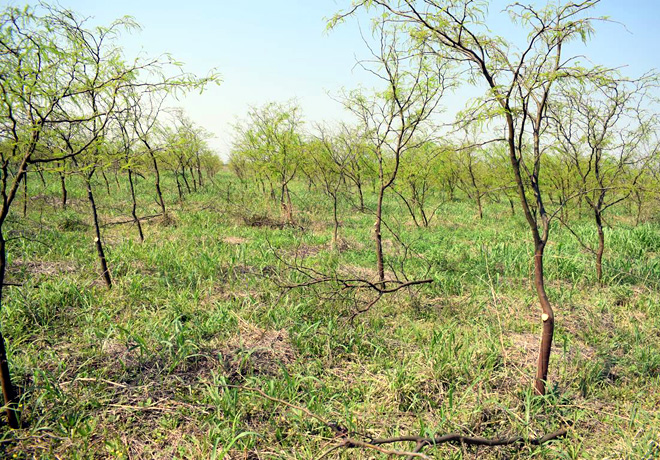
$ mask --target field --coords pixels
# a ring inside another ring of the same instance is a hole
[[[21,205],[14,208],[8,232],[9,269],[2,321],[13,378],[21,390],[22,430],[0,429],[0,455],[9,458],[180,458],[259,459],[392,458],[370,447],[342,447],[342,435],[365,441],[380,437],[458,433],[489,438],[536,437],[567,428],[567,436],[544,444],[483,447],[444,444],[423,449],[428,458],[551,459],[657,458],[660,439],[660,224],[649,215],[636,228],[625,203],[609,214],[603,286],[595,281],[594,260],[563,227],[553,225],[546,260],[546,279],[557,322],[547,395],[535,396],[532,388],[540,331],[540,312],[533,287],[529,230],[520,213],[512,217],[508,203],[485,202],[483,221],[465,196],[443,203],[429,228],[415,228],[401,204],[389,195],[384,216],[411,254],[404,262],[402,247],[391,232],[384,231],[385,258],[414,279],[431,278],[434,282],[385,295],[366,312],[356,314],[356,307],[370,300],[368,290],[337,291],[333,282],[290,288],[306,281],[300,266],[349,277],[374,279],[373,215],[356,211],[346,200],[340,204],[340,245],[331,250],[331,204],[324,196],[298,183],[292,190],[296,226],[282,224],[278,205],[250,187],[245,189],[228,171],[221,171],[214,182],[180,202],[175,194],[165,196],[169,213],[143,220],[146,239],[142,244],[130,219],[125,179],[95,183],[113,286],[107,290],[99,276],[89,209],[81,180],[71,177],[69,210],[59,210],[58,181],[46,173],[46,185],[30,176],[28,215],[23,219]],[[137,181],[140,215],[157,215],[150,176]],[[574,230],[586,238],[595,238],[595,228],[586,213],[574,218]],[[381,449],[411,451],[415,443],[398,443]],[[374,196],[367,194],[366,205],[373,205]]]

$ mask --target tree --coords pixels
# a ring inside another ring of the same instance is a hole
[[[420,145],[409,152],[407,160],[401,164],[400,176],[392,189],[404,204],[414,222],[417,227],[428,227],[430,223],[442,204],[443,200],[437,206],[430,208],[428,199],[434,196],[434,190],[438,189],[440,185],[438,179],[445,164],[445,159],[442,154],[447,151],[449,147],[442,147],[430,141]]]
[[[385,22],[377,22],[374,27],[375,37],[378,41],[378,50],[371,49],[372,61],[361,62],[363,68],[380,78],[387,88],[369,95],[357,89],[344,95],[344,105],[357,116],[367,139],[367,151],[376,166],[378,179],[377,204],[375,212],[374,235],[377,264],[378,279],[381,284],[385,284],[385,277],[382,242],[383,203],[386,192],[394,185],[402,162],[408,152],[423,145],[428,139],[428,135],[423,132],[424,126],[437,106],[449,83],[447,66],[444,62],[432,59],[421,49],[406,40],[398,28]]]
[[[113,115],[123,110],[120,94],[128,88],[167,86],[202,87],[217,77],[200,79],[184,74],[168,79],[145,80],[138,77],[158,77],[158,71],[170,60],[158,59],[125,63],[121,51],[111,41],[123,30],[134,28],[136,23],[127,18],[116,21],[109,26],[87,29],[81,19],[73,12],[41,4],[35,8],[27,7],[23,9],[8,6],[0,15],[0,140],[4,148],[0,149],[0,301],[4,284],[7,251],[3,228],[21,184],[25,179],[28,166],[71,161],[84,154],[96,159],[101,154],[103,135]],[[17,427],[16,394],[12,386],[3,336],[0,333],[0,381],[7,410],[8,422],[11,427]],[[45,148],[46,142],[57,149]]]
[[[518,50],[503,37],[495,36],[485,25],[488,2],[477,0],[450,0],[442,2],[434,0],[361,0],[354,3],[350,13],[337,15],[330,24],[336,23],[359,8],[378,8],[387,20],[407,27],[415,48],[421,48],[443,60],[450,60],[466,67],[469,81],[487,85],[487,93],[475,110],[482,112],[473,118],[497,118],[503,122],[508,153],[522,210],[529,227],[534,246],[534,284],[541,307],[543,329],[535,383],[536,392],[544,395],[554,329],[554,313],[546,292],[543,262],[553,214],[548,212],[542,187],[541,167],[546,145],[543,141],[548,123],[546,112],[556,80],[585,74],[584,69],[577,68],[574,58],[566,58],[563,54],[564,46],[573,39],[587,39],[592,32],[592,19],[583,15],[600,0],[586,0],[564,4],[553,3],[543,8],[537,8],[532,5],[515,3],[505,9],[512,19],[528,30],[527,42]]]
[[[266,180],[270,185],[271,196],[275,196],[274,185],[278,185],[280,207],[285,218],[290,224],[294,225],[293,209],[289,189],[289,185],[296,175],[300,165],[300,152],[302,144],[301,131],[303,122],[300,108],[292,102],[282,104],[278,103],[270,103],[260,108],[252,107],[248,113],[248,120],[235,126],[237,133],[229,160],[234,166],[241,164],[243,168],[248,167],[257,179]]]
[[[345,183],[347,169],[352,159],[350,151],[342,149],[338,140],[338,136],[332,134],[329,128],[321,125],[317,125],[314,139],[306,143],[304,149],[307,155],[311,159],[309,171],[313,177],[320,178],[322,191],[332,200],[333,208],[333,234],[331,244],[333,250],[338,248],[338,231],[339,227],[338,206],[341,190]]]
[[[657,77],[649,74],[638,80],[626,80],[613,75],[599,75],[561,85],[556,103],[550,105],[561,158],[569,163],[578,177],[580,192],[592,210],[598,238],[596,250],[579,241],[595,255],[597,281],[602,284],[603,274],[603,256],[605,249],[605,235],[603,227],[603,214],[610,208],[630,197],[636,190],[635,186],[644,172],[649,161],[657,154],[658,144],[655,137],[658,119],[656,115],[648,112],[649,92],[657,84]]]

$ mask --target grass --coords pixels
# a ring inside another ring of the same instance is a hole
[[[429,274],[434,284],[385,297],[368,312],[349,321],[351,305],[338,300],[327,286],[283,292],[276,283],[300,281],[300,276],[286,271],[281,259],[299,258],[319,270],[374,274],[375,262],[371,239],[372,215],[359,213],[343,202],[341,235],[345,242],[341,253],[330,252],[331,224],[330,204],[318,193],[301,186],[293,194],[299,228],[278,226],[277,207],[254,190],[243,190],[228,173],[220,173],[213,185],[179,203],[175,194],[166,195],[170,215],[145,221],[146,242],[140,243],[132,224],[105,225],[103,232],[115,286],[109,291],[100,282],[84,188],[72,177],[69,210],[58,210],[58,183],[53,177],[46,187],[31,179],[29,215],[23,219],[18,205],[11,216],[8,281],[21,285],[6,288],[1,323],[8,342],[12,375],[22,390],[22,430],[0,429],[0,455],[9,458],[118,458],[313,459],[338,442],[330,428],[299,410],[230,385],[257,388],[273,398],[300,406],[353,432],[376,437],[456,432],[487,437],[534,436],[569,426],[567,438],[539,446],[484,448],[442,445],[424,450],[431,458],[542,459],[659,458],[660,408],[660,226],[654,220],[632,228],[624,206],[608,219],[604,287],[595,282],[594,260],[564,228],[553,226],[546,264],[549,294],[558,315],[547,396],[536,397],[531,390],[540,333],[539,310],[531,281],[529,233],[521,216],[512,216],[505,204],[486,203],[484,221],[478,220],[472,202],[447,202],[429,229],[415,228],[398,202],[387,202],[388,222],[421,258],[402,261],[395,238],[385,232],[386,260],[403,264],[411,279]],[[110,181],[111,195],[97,183],[97,197],[105,224],[128,218],[126,183]],[[158,213],[149,178],[137,182],[142,215]],[[387,458],[371,449],[334,450],[327,458]],[[594,242],[594,226],[587,217],[573,220],[575,232]]]

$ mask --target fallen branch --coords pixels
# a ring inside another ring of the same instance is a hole
[[[106,227],[116,225],[121,225],[125,224],[134,223],[136,219],[130,218],[132,219],[117,221],[113,221],[104,223],[101,227],[105,228]],[[138,218],[139,221],[145,221],[159,217],[163,214],[161,213],[157,213],[159,214],[150,215]]]
[[[225,387],[256,393],[264,398],[297,410],[315,419],[333,431],[337,439],[341,438],[342,442],[324,451],[316,460],[320,460],[337,449],[363,448],[375,450],[388,455],[405,456],[407,460],[412,460],[416,458],[429,459],[427,455],[420,453],[426,446],[436,446],[442,444],[454,444],[492,447],[530,444],[535,445],[541,445],[549,441],[565,437],[568,433],[568,429],[561,429],[538,438],[518,436],[507,438],[499,438],[493,439],[463,435],[459,433],[451,433],[434,437],[425,437],[412,435],[389,438],[371,438],[365,434],[359,435],[367,439],[362,440],[349,436],[351,433],[348,429],[333,422],[329,422],[322,417],[310,411],[306,408],[266,394],[265,392],[258,388],[227,384]],[[416,443],[413,451],[395,450],[390,450],[380,446],[397,443]]]
[[[296,289],[309,288],[326,285],[330,285],[339,296],[349,292],[372,292],[375,296],[370,300],[356,301],[355,309],[349,319],[350,323],[359,315],[368,311],[385,295],[395,293],[401,290],[427,284],[433,283],[434,279],[411,280],[389,279],[381,281],[375,281],[354,276],[342,276],[335,271],[331,273],[324,273],[312,267],[304,265],[296,250],[293,261],[287,261],[267,242],[275,258],[291,272],[304,276],[307,280],[297,283],[291,283],[275,278],[269,278],[281,291],[276,303],[288,292]],[[360,302],[364,306],[358,306]]]
[[[561,429],[538,438],[518,436],[507,438],[492,439],[480,437],[465,436],[458,433],[451,433],[435,437],[405,436],[392,438],[376,439],[370,440],[369,444],[376,446],[404,442],[415,442],[416,446],[412,453],[419,453],[425,446],[433,446],[446,443],[467,445],[492,447],[522,444],[540,445],[552,440],[561,438],[567,435],[567,429]],[[354,445],[348,445],[349,448],[362,447],[361,442]],[[407,460],[410,460],[415,457],[409,455]]]

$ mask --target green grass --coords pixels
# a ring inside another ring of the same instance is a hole
[[[232,385],[258,388],[273,397],[304,408],[353,432],[379,437],[407,434],[431,435],[452,432],[490,437],[535,436],[570,426],[567,438],[539,446],[476,448],[445,445],[424,449],[431,458],[484,459],[658,458],[657,444],[660,440],[660,293],[660,226],[652,221],[633,228],[623,206],[608,221],[604,287],[596,284],[594,260],[564,228],[553,226],[546,262],[548,291],[556,311],[557,323],[547,396],[534,396],[531,388],[540,333],[539,308],[532,288],[530,235],[521,216],[510,217],[508,205],[486,202],[484,221],[478,220],[472,202],[457,201],[444,204],[430,228],[415,228],[398,201],[387,201],[388,223],[420,258],[403,260],[396,239],[384,232],[386,257],[395,267],[403,266],[411,279],[430,276],[434,284],[384,297],[370,311],[349,321],[354,306],[337,298],[331,286],[283,291],[277,285],[305,280],[282,265],[298,252],[305,264],[325,272],[375,274],[371,232],[374,217],[342,203],[340,233],[345,242],[342,253],[330,252],[331,220],[329,202],[318,192],[296,187],[293,196],[299,228],[251,227],[245,224],[256,216],[278,221],[277,207],[254,190],[246,190],[227,173],[220,173],[213,185],[178,202],[175,185],[164,183],[171,217],[150,219],[144,223],[146,242],[140,243],[132,224],[108,225],[102,228],[115,287],[108,291],[100,280],[88,207],[81,183],[71,178],[70,210],[58,210],[58,182],[51,177],[46,188],[33,177],[28,219],[23,219],[18,205],[10,219],[9,281],[22,285],[6,288],[1,320],[14,379],[21,388],[23,430],[1,429],[0,456],[11,458],[280,458],[313,459],[338,442],[329,428],[303,412]],[[129,218],[126,183],[110,178],[110,196],[101,181],[96,186],[101,215],[105,223]],[[137,182],[141,215],[157,214],[150,178]],[[328,458],[365,459],[387,457],[372,450],[352,449],[333,451]],[[595,242],[594,224],[586,217],[573,220],[573,231]]]

